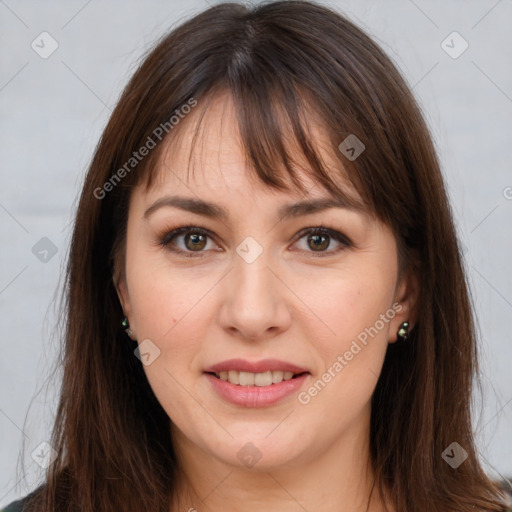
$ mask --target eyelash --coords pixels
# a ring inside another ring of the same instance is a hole
[[[158,236],[158,244],[162,247],[172,252],[180,254],[188,258],[199,257],[203,257],[205,251],[200,251],[196,252],[170,248],[172,240],[180,235],[192,233],[206,236],[211,239],[215,239],[209,231],[191,224],[185,225],[169,230]],[[313,251],[307,251],[301,250],[302,253],[308,253],[314,257],[325,257],[333,255],[343,250],[353,246],[353,243],[343,234],[336,230],[320,225],[321,226],[310,228],[304,228],[298,233],[294,244],[309,234],[318,235],[325,235],[338,241],[342,245],[338,249],[316,253]]]

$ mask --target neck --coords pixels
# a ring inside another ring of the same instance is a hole
[[[228,464],[201,450],[174,428],[173,433],[181,473],[171,511],[208,512],[235,512],[247,510],[249,503],[251,512],[295,512],[299,510],[314,510],[318,512],[385,512],[384,499],[379,495],[369,456],[369,428],[363,432],[357,428],[347,433],[323,453],[310,458],[306,455],[299,460],[290,461],[278,467],[262,468],[257,464],[251,468],[236,466]],[[388,511],[393,510],[388,503]]]

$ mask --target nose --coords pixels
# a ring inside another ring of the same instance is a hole
[[[273,337],[289,328],[291,321],[291,305],[287,300],[292,294],[266,256],[264,251],[255,261],[247,262],[237,254],[234,257],[233,267],[224,280],[222,300],[219,310],[219,320],[221,327],[242,339],[254,341]]]

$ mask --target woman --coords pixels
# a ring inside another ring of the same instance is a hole
[[[209,8],[171,32],[149,53],[126,88],[101,138],[84,183],[76,218],[67,274],[63,386],[52,441],[56,456],[41,487],[8,510],[49,511],[307,510],[314,511],[444,511],[507,510],[497,487],[485,476],[478,459],[471,429],[470,398],[477,361],[472,312],[453,221],[435,151],[422,115],[404,80],[380,48],[346,18],[316,3],[280,0],[252,8],[228,3]]]

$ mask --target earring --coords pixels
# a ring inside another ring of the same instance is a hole
[[[129,325],[127,317],[124,317],[124,318],[121,322],[122,327],[125,329],[126,334],[130,337],[131,337],[133,333],[129,327]]]
[[[398,329],[397,335],[398,341],[402,341],[403,342],[407,341],[409,337],[408,330],[409,326],[409,322],[405,321],[400,325],[399,331]]]

